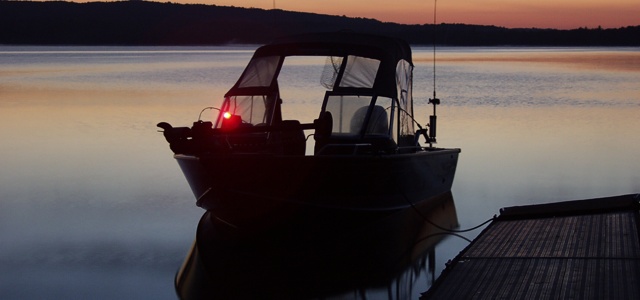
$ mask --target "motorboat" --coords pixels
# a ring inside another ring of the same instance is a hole
[[[225,95],[220,107],[211,109],[218,114],[209,121],[199,119],[190,127],[175,127],[165,122],[158,124],[191,188],[198,206],[206,210],[210,217],[229,226],[249,232],[290,226],[319,229],[335,228],[356,220],[369,220],[408,209],[424,209],[434,205],[431,200],[451,191],[460,149],[436,147],[436,106],[441,102],[435,96],[428,101],[433,107],[433,115],[429,116],[429,124],[422,126],[416,121],[412,97],[413,67],[411,48],[405,41],[391,37],[344,32],[306,34],[281,38],[256,50],[240,77]],[[307,122],[286,113],[288,95],[284,87],[290,82],[279,77],[281,70],[295,57],[322,57],[326,63],[318,76],[316,92],[324,97],[316,100],[316,117]]]

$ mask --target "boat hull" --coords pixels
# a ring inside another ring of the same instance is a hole
[[[213,213],[221,220],[235,226],[252,225],[268,222],[288,222],[291,217],[305,217],[306,212],[326,212],[330,214],[350,213],[354,211],[375,211],[387,213],[413,206],[450,191],[454,177],[460,149],[440,149],[409,154],[358,156],[285,156],[258,154],[209,155],[201,156],[179,155],[175,156],[197,200],[197,205]]]

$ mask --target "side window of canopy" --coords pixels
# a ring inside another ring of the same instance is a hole
[[[238,87],[242,88],[253,87],[269,87],[275,75],[280,60],[280,56],[269,56],[267,57],[263,57],[251,60],[250,64],[246,68]]]
[[[365,88],[372,88],[374,84],[377,72],[381,62],[379,60],[350,55],[347,59],[347,64],[339,86],[342,87]]]

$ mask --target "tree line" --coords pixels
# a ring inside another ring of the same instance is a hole
[[[296,12],[195,4],[183,4],[136,1],[78,3],[72,2],[0,1],[0,44],[17,45],[204,45],[241,44],[260,44],[268,42],[278,36],[311,32],[348,30],[356,32],[371,33],[400,37],[415,45],[430,45],[435,44],[450,46],[640,46],[640,26],[632,26],[614,29],[582,28],[571,30],[541,29],[534,28],[522,29],[510,29],[502,27],[460,24],[440,24],[408,25],[384,22],[372,19]]]

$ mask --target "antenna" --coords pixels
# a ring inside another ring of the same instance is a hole
[[[433,24],[434,31],[433,38],[433,88],[434,98],[436,98],[435,89],[436,91],[436,25],[437,27],[436,19],[436,15],[437,9],[436,11],[437,0],[434,0]]]
[[[429,137],[428,141],[431,148],[432,143],[436,143],[436,127],[437,121],[436,110],[436,106],[440,104],[440,100],[436,97],[436,30],[436,10],[437,0],[434,0],[434,7],[433,26],[434,30],[433,51],[433,98],[430,98],[428,103],[433,105],[433,115],[429,116]]]

